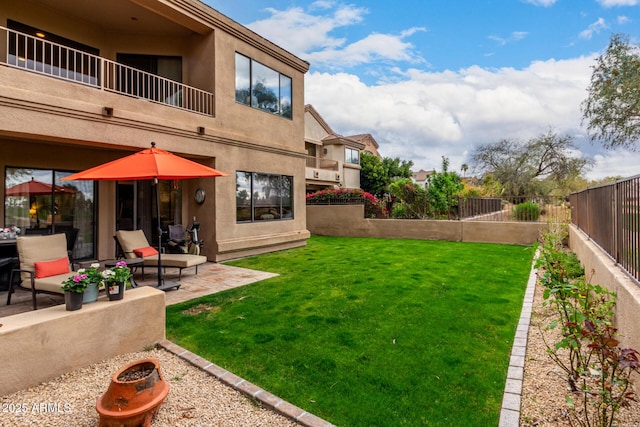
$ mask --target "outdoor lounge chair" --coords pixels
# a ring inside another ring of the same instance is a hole
[[[10,305],[11,297],[17,282],[17,286],[26,290],[30,290],[32,294],[33,310],[37,309],[36,294],[41,293],[62,295],[65,293],[61,290],[62,282],[72,275],[67,248],[67,239],[64,234],[22,236],[18,237],[16,242],[20,268],[11,270],[9,288],[6,305]],[[14,280],[14,275],[20,275],[19,280]]]
[[[142,230],[135,230],[131,231],[125,230],[118,230],[116,233],[116,238],[122,249],[125,259],[139,258],[143,257],[145,266],[158,266],[158,259],[157,250],[149,244]],[[181,278],[181,273],[183,268],[195,267],[196,275],[198,271],[198,265],[206,263],[208,259],[204,256],[187,254],[168,254],[162,253],[160,260],[163,268],[179,268],[179,281]]]

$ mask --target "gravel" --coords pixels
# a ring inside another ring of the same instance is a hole
[[[14,427],[21,426],[97,426],[99,419],[95,406],[98,397],[105,392],[110,383],[111,377],[116,371],[132,361],[155,356],[160,360],[160,371],[170,386],[169,395],[160,407],[152,423],[153,427],[166,426],[222,426],[226,427],[243,426],[273,426],[284,427],[301,425],[265,407],[226,385],[207,373],[163,349],[155,350],[125,354],[66,374],[35,387],[0,397],[0,426]]]

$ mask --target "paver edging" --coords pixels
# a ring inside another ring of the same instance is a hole
[[[503,397],[499,422],[498,427],[519,427],[521,403],[521,396],[524,373],[525,358],[527,346],[528,332],[530,324],[535,288],[537,281],[537,270],[535,265],[539,255],[538,250],[534,256],[525,294],[521,314],[514,339]]]

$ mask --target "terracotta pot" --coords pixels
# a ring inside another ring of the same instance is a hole
[[[96,409],[100,417],[99,427],[116,427],[151,426],[151,422],[160,405],[168,395],[169,386],[162,376],[158,359],[154,357],[132,362],[114,373],[110,384],[106,392],[97,399]]]

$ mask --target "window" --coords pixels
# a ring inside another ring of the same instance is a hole
[[[359,150],[354,149],[347,147],[345,147],[345,162],[348,163],[355,164],[359,164]]]
[[[95,201],[96,187],[93,181],[61,181],[61,178],[72,174],[68,172],[51,170],[5,167],[5,190],[4,209],[5,227],[18,226],[23,234],[44,234],[64,232],[68,236],[74,236],[73,247],[73,259],[87,259],[94,258],[95,224]]]
[[[236,175],[236,206],[238,222],[251,222],[293,219],[293,177],[291,176],[238,171]]]
[[[236,67],[236,102],[291,119],[292,117],[292,79],[266,66],[243,55],[236,53],[236,57],[235,61]]]

